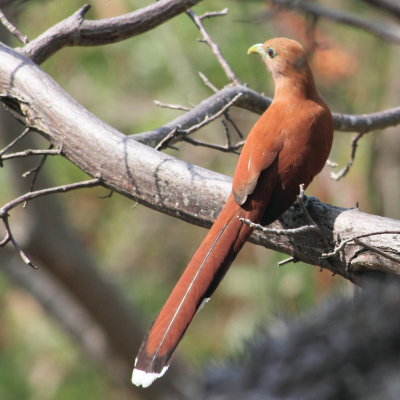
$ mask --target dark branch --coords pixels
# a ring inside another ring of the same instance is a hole
[[[396,17],[396,18],[400,19],[400,3],[396,0],[362,0],[365,2],[381,10],[385,11],[391,15]]]
[[[214,150],[218,150],[224,152],[233,152],[238,153],[238,150],[244,145],[244,141],[241,141],[233,145],[228,143],[225,145],[221,145],[198,140],[194,139],[190,137],[183,137],[182,140],[195,146],[197,146],[209,148]]]
[[[15,239],[11,231],[11,230],[8,219],[8,214],[6,214],[1,216],[1,219],[6,232],[4,239],[0,242],[0,246],[4,246],[5,245],[10,241],[17,252],[24,263],[30,266],[35,269],[37,269],[37,267],[32,261],[26,254],[18,243]]]
[[[330,174],[331,178],[338,181],[342,178],[347,175],[353,165],[355,159],[356,151],[358,146],[358,142],[364,135],[364,133],[358,133],[351,141],[351,151],[350,155],[349,160],[345,166],[338,172],[331,172]]]
[[[301,1],[295,0],[269,0],[274,4],[286,9],[295,9],[315,16],[327,18],[343,24],[362,29],[386,41],[393,43],[400,43],[400,27],[392,23],[385,21],[377,21],[368,19],[355,14],[346,13],[335,9],[319,5],[318,3],[306,0]]]

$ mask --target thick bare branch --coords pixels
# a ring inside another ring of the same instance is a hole
[[[363,114],[355,115],[334,113],[333,116],[335,129],[340,131],[368,133],[372,131],[384,129],[392,126],[396,126],[400,124],[400,107],[396,107],[384,110],[368,114]]]
[[[41,133],[55,146],[62,146],[64,156],[91,176],[100,177],[104,185],[149,207],[202,226],[209,226],[219,211],[230,190],[230,179],[226,177],[168,156],[138,142],[131,137],[127,137],[98,119],[65,93],[60,86],[36,65],[4,45],[0,45],[0,99],[12,107],[16,116],[31,128]],[[400,222],[386,218],[365,214],[355,209],[347,210],[327,205],[308,197],[307,209],[313,219],[333,249],[336,242],[368,232],[379,230],[400,231]],[[311,234],[294,239],[283,236],[271,236],[255,233],[250,240],[266,247],[283,252],[311,264],[320,264],[320,254],[326,251]],[[400,275],[400,267],[387,258],[374,264],[367,263],[355,273],[352,268],[354,257],[369,252],[365,248],[354,243],[346,247],[344,254],[333,256],[322,266],[355,281],[361,270],[380,269],[389,270]],[[368,244],[383,251],[390,244],[394,256],[400,255],[400,241],[398,235],[385,235],[384,241],[379,237],[368,238]],[[284,225],[289,228],[298,226],[304,213],[295,206],[281,218]],[[230,99],[214,97],[214,101],[227,103]],[[250,92],[244,90],[239,102]],[[270,227],[280,227],[279,222]]]
[[[67,46],[92,46],[113,43],[135,36],[150,30],[187,10],[188,9],[202,0],[161,0],[148,6],[133,12],[116,17],[99,20],[85,20],[84,17],[90,7],[87,4],[71,16],[52,27],[20,49],[21,53],[39,64],[43,62],[60,49]]]
[[[233,86],[228,86],[201,102],[189,111],[163,126],[150,131],[133,135],[134,139],[148,145],[154,147],[167,135],[173,130],[178,128],[183,131],[192,127],[201,121],[205,121],[208,116],[217,114],[227,106],[234,98],[240,94],[235,103],[235,107],[240,107],[261,114],[271,104],[271,99],[262,96],[250,89],[242,85],[235,85]],[[175,138],[175,142],[178,138],[178,137]]]
[[[157,145],[161,140],[173,130],[178,128],[184,130],[189,128],[203,120],[210,114],[216,114],[221,110],[240,93],[242,94],[233,105],[256,113],[261,114],[267,109],[271,102],[271,98],[263,96],[251,89],[243,85],[235,85],[233,86],[227,86],[203,101],[189,111],[163,126],[150,131],[145,132],[132,136],[138,141],[153,147]],[[389,109],[374,113],[355,115],[333,113],[334,125],[336,130],[340,131],[351,132],[355,131],[367,133],[375,130],[382,129],[400,124],[400,107]],[[179,135],[176,135],[175,141],[179,140]]]

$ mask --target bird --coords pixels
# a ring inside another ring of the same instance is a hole
[[[301,44],[294,40],[286,38],[272,38],[263,43],[254,44],[246,53],[259,55],[272,76],[275,88],[272,102],[250,130],[239,157],[232,181],[232,190],[218,216],[175,286],[160,312],[148,331],[138,351],[132,376],[132,383],[138,386],[148,387],[167,371],[173,354],[197,311],[208,301],[253,230],[249,225],[244,223],[240,218],[248,219],[255,223],[267,225],[279,218],[295,201],[301,185],[308,186],[315,175],[323,169],[330,152],[333,139],[333,125],[331,112],[318,91],[307,59],[308,54]]]

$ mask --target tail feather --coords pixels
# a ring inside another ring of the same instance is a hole
[[[148,386],[156,379],[163,375],[169,366],[171,356],[197,311],[210,297],[217,287],[234,259],[253,230],[247,225],[241,222],[237,217],[245,217],[257,222],[261,218],[263,210],[258,207],[251,207],[247,210],[236,204],[231,195],[220,214],[191,260],[147,334],[139,350],[132,378],[132,382],[138,386]]]

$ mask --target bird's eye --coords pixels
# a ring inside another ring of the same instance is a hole
[[[269,47],[266,50],[266,52],[271,59],[275,57],[276,54],[275,53],[273,49]]]

